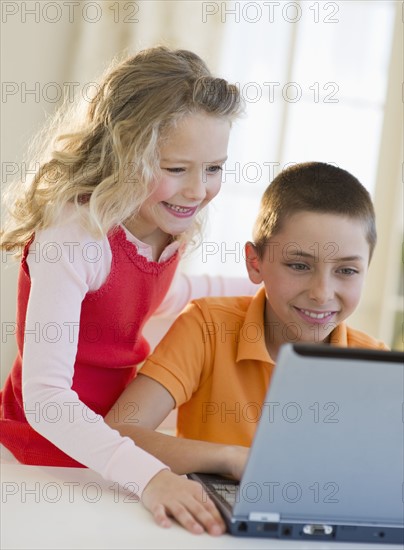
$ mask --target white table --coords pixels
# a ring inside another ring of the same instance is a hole
[[[1,533],[0,546],[1,550],[22,549],[67,549],[173,549],[254,549],[359,550],[401,549],[401,546],[376,544],[368,545],[357,544],[286,541],[273,539],[236,538],[229,535],[214,537],[207,535],[194,536],[175,524],[170,530],[158,527],[149,513],[140,504],[116,485],[107,482],[94,472],[84,469],[27,466],[18,464],[0,464],[1,495],[0,522]]]

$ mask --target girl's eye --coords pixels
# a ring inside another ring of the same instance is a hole
[[[213,165],[211,166],[207,166],[206,168],[206,172],[211,174],[215,174],[223,170],[221,165]]]
[[[167,171],[171,173],[181,173],[185,171],[185,168],[179,167],[176,167],[172,168],[166,168]]]

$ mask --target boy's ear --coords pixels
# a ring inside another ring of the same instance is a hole
[[[261,261],[257,252],[255,245],[249,241],[245,245],[245,256],[246,266],[250,280],[255,284],[259,284],[263,281],[261,273]]]

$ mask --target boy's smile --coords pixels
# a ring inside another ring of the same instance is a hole
[[[267,328],[267,347],[274,360],[281,345],[286,342],[303,342],[314,343],[327,341],[332,330],[355,310],[359,302],[369,260],[369,245],[366,239],[364,225],[361,221],[335,214],[304,212],[294,214],[285,220],[281,230],[269,240],[262,259],[253,258],[252,245],[247,245],[247,265],[252,282],[264,282],[267,298],[265,321]]]
[[[331,319],[331,317],[337,312],[333,311],[319,312],[314,310],[302,309],[295,307],[297,313],[301,315],[303,319],[307,322],[316,324],[316,323],[320,324],[329,322]]]

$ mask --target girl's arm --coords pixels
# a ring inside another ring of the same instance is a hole
[[[137,485],[139,495],[151,478],[167,466],[138,447],[129,438],[125,438],[107,426],[102,417],[96,414],[80,400],[80,396],[73,390],[74,365],[77,352],[81,307],[86,292],[96,289],[100,262],[83,261],[88,242],[94,247],[94,241],[79,227],[78,220],[38,232],[27,257],[31,285],[26,316],[22,376],[22,391],[26,418],[31,427],[75,460],[99,473],[106,479],[125,485]],[[103,253],[99,256],[104,260],[104,242],[96,242]]]
[[[190,301],[198,298],[210,296],[217,296],[254,295],[258,290],[260,286],[251,282],[247,276],[243,277],[226,277],[219,275],[210,275],[206,274],[196,275],[189,275],[178,270],[168,292],[163,301],[155,313],[155,316],[167,317],[177,315],[186,305]]]

